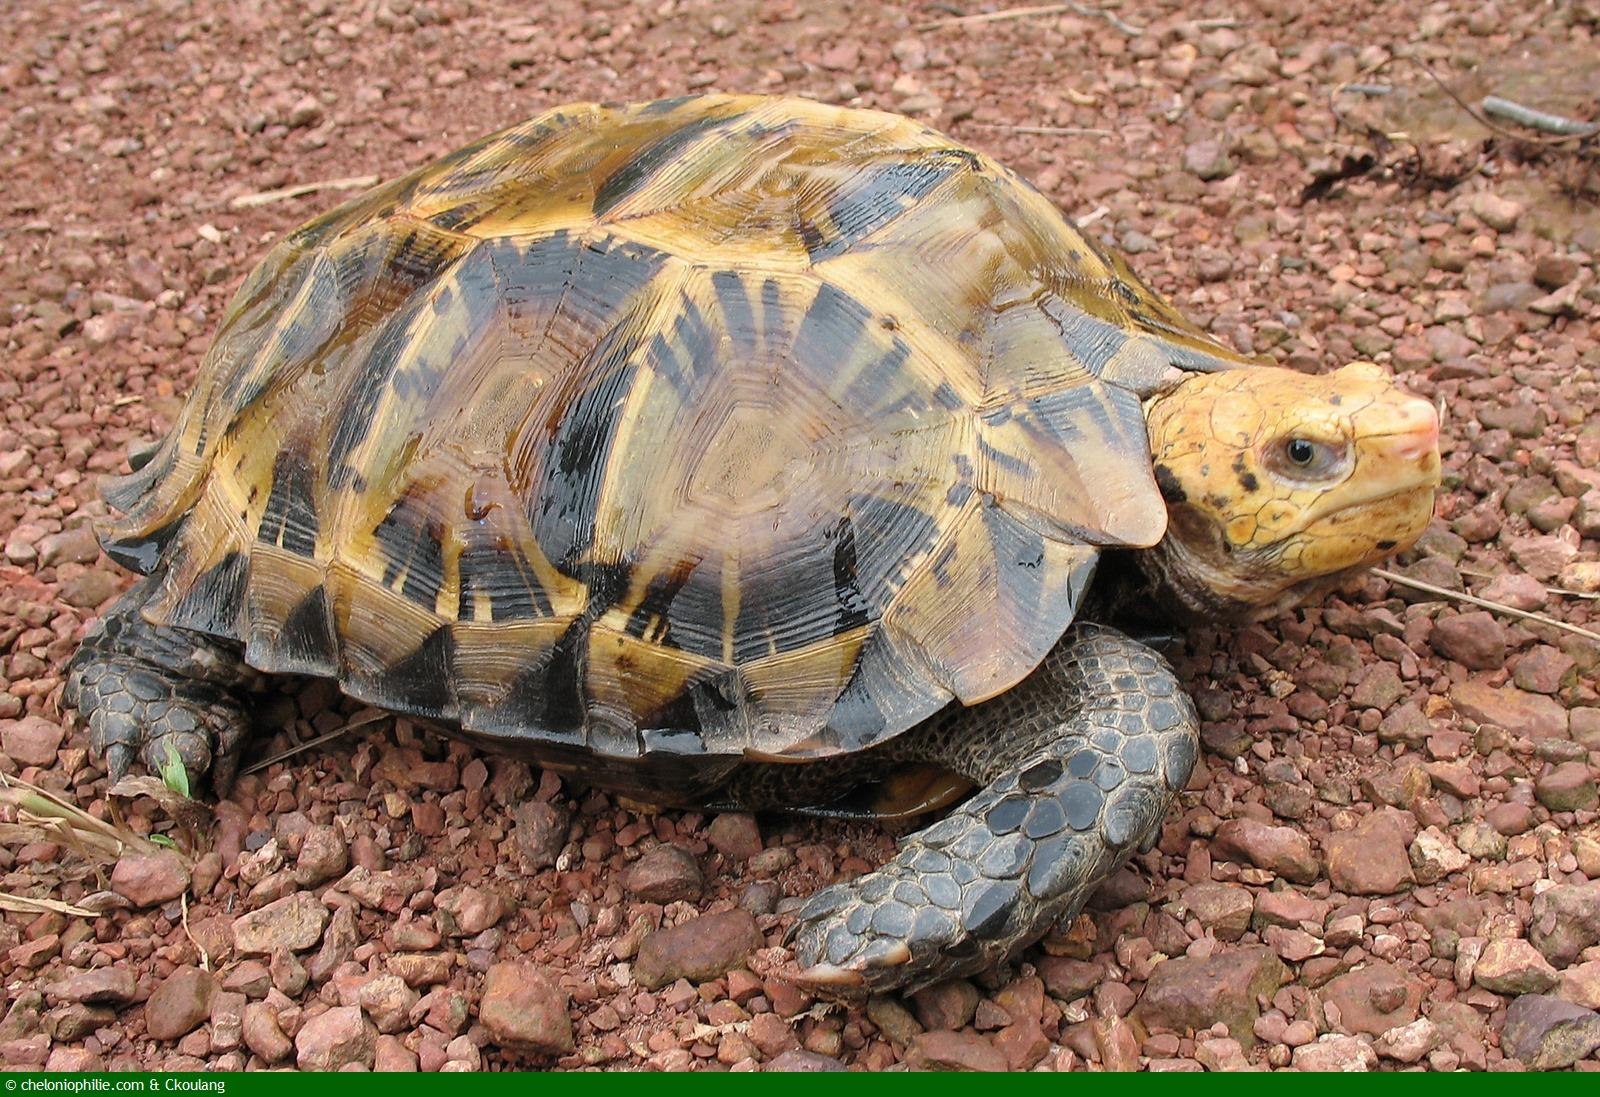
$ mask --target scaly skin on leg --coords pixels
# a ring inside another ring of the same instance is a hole
[[[239,649],[203,634],[151,626],[140,613],[158,578],[153,575],[129,590],[100,621],[95,622],[69,665],[65,701],[77,708],[89,728],[91,750],[104,756],[113,781],[124,775],[135,759],[141,759],[152,774],[159,774],[174,751],[193,779],[210,770],[213,789],[225,795],[236,774],[241,746],[249,726],[236,692],[257,676],[243,663]]]
[[[908,749],[988,784],[941,821],[909,837],[898,856],[875,873],[819,891],[801,910],[791,937],[807,983],[837,996],[922,985],[987,969],[1043,935],[1058,919],[1078,912],[1095,889],[1158,831],[1162,819],[1189,776],[1198,754],[1198,721],[1191,703],[1161,656],[1109,628],[1083,624],[1073,628],[1028,681],[991,702],[946,713],[908,734]]]

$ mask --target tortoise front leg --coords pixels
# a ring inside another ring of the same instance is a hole
[[[256,677],[243,661],[238,647],[195,632],[152,626],[140,612],[160,579],[152,575],[129,590],[102,619],[94,623],[69,665],[65,701],[78,709],[89,730],[91,750],[105,758],[113,782],[125,774],[137,757],[153,773],[160,773],[171,757],[176,756],[193,778],[210,771],[212,786],[221,795],[228,791],[236,774],[240,751],[249,725],[236,691]]]
[[[826,992],[842,995],[900,987],[909,989],[987,969],[1043,935],[1057,920],[1076,913],[1099,885],[1157,832],[1164,814],[1187,781],[1198,754],[1198,719],[1172,671],[1158,654],[1106,627],[1075,626],[1026,682],[991,702],[946,713],[911,733],[910,749],[987,785],[947,817],[910,837],[896,857],[877,872],[820,891],[801,909],[792,937],[805,981]]]

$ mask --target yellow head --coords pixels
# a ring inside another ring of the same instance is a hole
[[[1276,368],[1253,368],[1193,376],[1147,403],[1146,414],[1156,477],[1170,514],[1166,539],[1141,556],[1146,567],[1184,605],[1200,614],[1255,618],[1268,616],[1323,593],[1352,572],[1412,545],[1428,524],[1440,475],[1437,416],[1430,403],[1402,392],[1379,366],[1359,361],[1322,377]]]

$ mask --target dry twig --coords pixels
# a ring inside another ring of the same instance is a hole
[[[159,848],[156,844],[126,828],[119,828],[93,816],[42,788],[16,778],[0,777],[0,804],[9,804],[16,810],[19,823],[35,826],[49,833],[52,839],[61,841],[91,860],[114,861],[128,848],[144,853],[153,853]]]
[[[390,713],[380,713],[297,744],[285,750],[258,761],[240,770],[240,776],[248,775],[356,731],[381,723],[390,718]]]
[[[17,913],[37,915],[43,913],[51,912],[78,917],[98,918],[98,912],[57,900],[6,893],[0,893],[0,910]]]
[[[186,936],[195,947],[199,955],[201,969],[208,972],[212,970],[210,957],[208,952],[198,939],[194,936],[190,927],[187,897],[187,891],[180,894],[181,910],[181,925]]]
[[[1522,610],[1406,576],[1386,569],[1374,568],[1372,573],[1393,582],[1444,598],[1474,605],[1497,613],[1553,627],[1600,643],[1600,633],[1543,615]]]
[[[267,191],[238,196],[230,201],[229,206],[233,209],[254,208],[326,190],[344,190],[363,189],[376,185],[382,178],[377,175],[360,176],[310,182]]]
[[[1080,230],[1089,227],[1109,214],[1109,207],[1100,204],[1096,209],[1087,214],[1077,217],[1074,221],[1074,226]]]
[[[954,26],[964,26],[1062,14],[1077,14],[1085,17],[1102,19],[1115,29],[1130,37],[1138,37],[1144,34],[1143,28],[1128,24],[1109,11],[1091,7],[1078,3],[1059,3],[1055,4],[1027,6],[971,15],[950,16],[917,24],[912,28],[919,31]]]
[[[969,124],[976,128],[1042,136],[1094,136],[1112,138],[1122,136],[1116,132],[1104,129],[1084,127],[1071,127],[973,122]]]

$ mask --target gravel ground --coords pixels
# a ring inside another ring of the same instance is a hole
[[[0,77],[0,302],[0,543],[0,769],[179,847],[101,862],[69,837],[0,822],[0,891],[86,905],[98,916],[9,912],[0,924],[0,1060],[15,1067],[240,1070],[287,1064],[334,1069],[1007,1067],[1020,1069],[1600,1067],[1600,706],[1593,641],[1369,579],[1322,606],[1256,627],[1193,638],[1180,662],[1205,717],[1205,760],[1154,849],[1109,883],[1088,912],[1001,971],[849,1011],[820,1006],[784,980],[783,932],[800,897],[889,857],[895,833],[876,826],[646,812],[342,703],[323,685],[263,701],[260,757],[355,722],[349,735],[248,776],[207,822],[187,830],[150,796],[116,795],[58,706],[62,666],[92,616],[130,581],[97,552],[95,481],[169,424],[230,293],[270,240],[338,199],[328,192],[254,205],[237,199],[300,183],[402,172],[472,137],[569,98],[640,98],[699,89],[783,91],[912,112],[1007,161],[1121,248],[1191,315],[1240,347],[1310,370],[1371,356],[1443,407],[1445,482],[1434,527],[1401,567],[1419,579],[1599,629],[1600,496],[1596,161],[1487,137],[1408,63],[1362,78],[1412,90],[1337,99],[1353,126],[1337,125],[1329,92],[1394,53],[1415,56],[1469,86],[1589,117],[1600,81],[1598,6],[1390,3],[1384,21],[1409,37],[1383,40],[1360,5],[1235,3],[1211,21],[1174,2],[926,29],[949,5],[655,2],[529,5],[402,0],[224,3],[220,1],[11,5]],[[1374,149],[1360,122],[1415,139],[1378,149],[1382,169],[1300,204],[1314,173]]]

